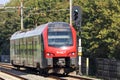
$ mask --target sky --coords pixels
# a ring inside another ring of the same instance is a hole
[[[0,0],[0,4],[4,4],[8,2],[10,0]]]

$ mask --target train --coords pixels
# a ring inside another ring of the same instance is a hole
[[[68,23],[64,22],[48,22],[48,23],[40,25],[35,28],[30,30],[18,31],[13,34],[10,39],[10,60],[12,65],[16,67],[27,67],[34,68],[39,71],[42,72],[49,72],[52,68],[53,72],[54,70],[58,72],[58,71],[63,70],[63,74],[67,74],[73,71],[78,67],[78,63],[77,44],[77,37],[76,35],[77,33],[73,26]]]

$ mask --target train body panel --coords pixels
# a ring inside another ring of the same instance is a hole
[[[45,25],[42,25],[33,30],[32,31],[22,32],[19,31],[13,34],[10,40],[10,45],[11,49],[10,50],[11,60],[14,65],[26,66],[31,67],[35,67],[40,64],[42,63],[42,59],[44,55],[43,52],[43,38],[42,33],[46,27]]]
[[[19,31],[15,33],[11,36],[10,42],[10,46],[11,62],[14,65],[26,67],[31,67],[44,69],[42,68],[55,68],[64,67],[65,68],[69,67],[69,68],[74,66],[74,68],[77,67],[77,45],[76,32],[73,27],[68,24],[64,22],[53,22],[49,23],[39,26],[36,28],[32,30],[24,32],[21,32]]]

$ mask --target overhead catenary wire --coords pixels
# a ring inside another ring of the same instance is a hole
[[[46,15],[46,12],[59,12],[70,11],[69,7],[67,10],[67,8],[65,9],[53,9],[52,11],[52,5],[53,5],[51,0],[48,1],[50,2],[49,5],[50,9],[41,9],[43,8],[39,9],[41,8],[35,8],[38,7],[38,3],[37,6],[35,3],[39,1],[37,0],[34,1],[34,5],[35,5],[33,9],[35,9],[34,13],[33,10],[31,13],[31,10],[29,14],[28,12],[28,15],[25,17],[29,17],[31,15],[36,15],[34,14],[43,15],[41,16]],[[5,7],[0,7],[0,9],[6,9],[2,11],[0,11],[0,12],[4,13],[5,12],[18,12],[16,10],[18,9],[20,9],[19,12],[20,10],[19,14],[20,12],[21,22],[21,30],[25,29],[23,27],[23,9],[27,9],[31,7],[23,7],[23,0],[19,0],[21,1],[21,6],[13,7],[7,7],[3,6]],[[44,3],[44,0],[41,1]],[[17,9],[15,10],[12,9]],[[10,10],[9,11],[9,9],[10,9]],[[6,10],[8,11],[5,11]],[[37,10],[38,10],[38,11],[37,12]]]
[[[55,12],[66,11],[70,11],[70,9],[64,9],[52,10],[43,9],[39,9],[40,12],[39,13],[37,12],[33,13],[36,14],[47,12]],[[24,9],[28,9],[30,7],[20,7],[22,6],[10,7],[3,6],[1,7],[0,8],[1,9],[18,9],[23,8]],[[6,11],[2,11],[5,12],[14,12],[10,10]],[[50,1],[50,9],[51,7],[52,3],[51,5],[51,0]],[[20,0],[22,1],[24,0]],[[31,14],[33,14],[32,12]],[[44,3],[44,0],[43,1]],[[36,7],[36,6],[35,5],[35,7]]]

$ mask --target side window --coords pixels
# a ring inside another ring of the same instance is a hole
[[[20,55],[21,57],[22,55],[22,39],[19,39],[20,46],[19,44],[20,48],[19,49]]]
[[[26,39],[24,37],[23,42],[23,52],[25,58],[26,48]]]
[[[17,49],[16,44],[16,39],[14,43],[15,43],[14,46],[15,51],[14,49],[15,52],[15,56],[17,52],[17,51],[16,47]]]
[[[15,49],[14,44],[15,46],[14,40],[10,40],[10,55],[11,53],[10,57],[11,55],[11,59],[14,55],[15,50],[14,47]]]
[[[19,39],[16,39],[15,44],[16,44],[15,48],[16,46],[16,55],[20,56],[19,55]]]
[[[27,41],[28,43],[27,47],[28,49],[28,53],[31,57],[32,53],[32,38],[30,36]]]
[[[34,43],[35,55],[40,54],[41,48],[41,44],[40,46],[41,42],[40,41],[40,37],[39,36],[35,36],[34,39]]]
[[[22,56],[23,58],[24,54],[24,42],[22,37],[20,40],[20,56]]]
[[[38,42],[37,41],[38,37],[36,36],[32,39],[34,39],[33,42],[33,48],[34,54],[36,57],[37,53],[37,46]]]

